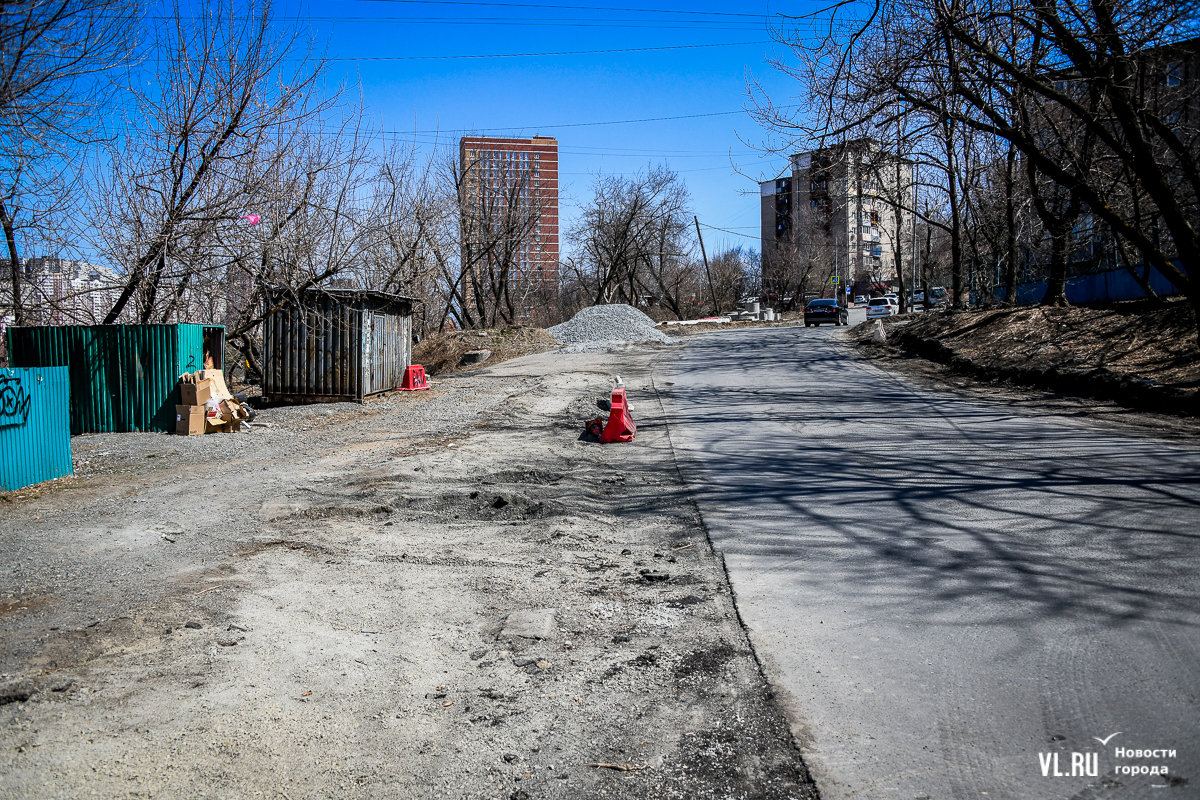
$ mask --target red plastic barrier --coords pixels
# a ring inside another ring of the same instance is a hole
[[[600,443],[625,442],[632,441],[636,433],[636,424],[630,414],[624,386],[619,386],[612,392],[610,416],[607,423],[599,438]]]
[[[406,368],[400,389],[404,391],[413,391],[429,389],[430,388],[422,365],[412,365]]]

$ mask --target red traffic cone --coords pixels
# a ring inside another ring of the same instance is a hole
[[[632,441],[636,432],[636,424],[630,414],[625,387],[619,384],[613,391],[611,399],[611,407],[608,421],[599,438],[600,443],[625,442]]]
[[[413,391],[429,389],[430,388],[422,365],[412,365],[406,368],[400,389],[404,391]]]

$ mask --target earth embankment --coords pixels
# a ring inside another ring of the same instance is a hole
[[[1024,308],[961,312],[935,312],[894,317],[886,321],[887,340],[882,346],[873,341],[873,325],[859,326],[852,335],[864,349],[917,356],[943,365],[978,380],[1002,382],[1113,402],[1142,411],[1200,417],[1200,350],[1197,346],[1195,311],[1184,299],[1157,304],[1125,303],[1106,308]]]

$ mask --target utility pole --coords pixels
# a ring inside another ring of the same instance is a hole
[[[714,316],[719,316],[719,308],[711,275],[701,232],[698,216],[694,216],[694,220],[699,242],[701,247],[703,260],[710,289],[710,293],[714,304]]]
[[[836,243],[836,230],[834,236],[834,274],[835,278],[839,274],[838,259],[839,252]],[[822,297],[823,295],[823,289],[822,291]]]
[[[912,248],[911,252],[912,262],[912,281],[915,293],[917,277],[917,248],[916,211],[918,195],[917,194],[917,164],[915,158],[912,167],[912,209],[911,213],[912,217]],[[924,297],[922,307],[926,311],[929,307],[929,297]]]

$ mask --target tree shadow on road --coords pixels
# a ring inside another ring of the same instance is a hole
[[[696,341],[672,368],[665,400],[672,415],[672,440],[720,549],[760,570],[784,572],[797,587],[854,595],[870,606],[957,624],[997,623],[1018,626],[1051,616],[1117,626],[1140,620],[1193,625],[1200,600],[1194,578],[1200,561],[1200,451],[1124,436],[1077,421],[913,389],[848,352],[800,334]]]

